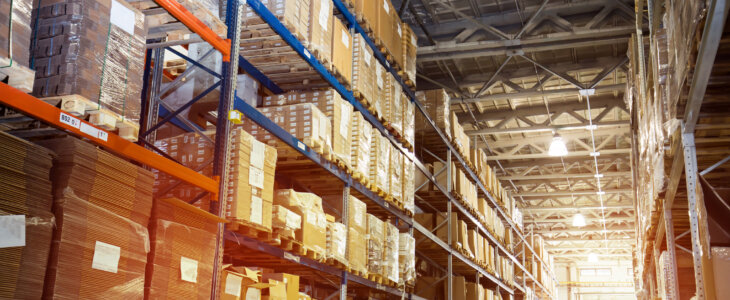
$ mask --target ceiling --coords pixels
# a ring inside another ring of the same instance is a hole
[[[489,164],[496,169],[504,186],[511,191],[523,213],[526,233],[532,230],[545,238],[551,252],[557,260],[584,260],[587,253],[630,258],[635,232],[635,216],[630,159],[631,141],[628,112],[624,99],[628,58],[626,54],[630,35],[635,32],[633,1],[615,0],[403,0],[394,2],[405,22],[409,23],[419,37],[418,62],[418,89],[445,88],[452,97],[452,107],[467,132],[488,155]],[[556,131],[566,143],[569,154],[563,158],[549,156],[547,152]],[[572,227],[572,218],[577,211],[586,217],[587,227]]]

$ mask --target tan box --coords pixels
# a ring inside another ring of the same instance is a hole
[[[353,42],[352,37],[347,27],[337,18],[333,18],[333,32],[331,45],[332,47],[332,64],[335,71],[347,85],[350,85],[352,81],[353,55]]]
[[[415,266],[415,241],[414,237],[407,233],[400,233],[398,241],[399,241],[399,255],[398,262],[400,273],[399,284],[405,284],[411,286],[415,284],[416,273]]]
[[[403,134],[406,141],[411,145],[415,145],[415,117],[416,111],[415,103],[411,102],[409,98],[404,96],[402,99],[404,103],[403,106]]]
[[[445,286],[441,282],[437,282],[438,278],[431,277],[425,276],[418,276],[416,282],[415,289],[415,293],[419,296],[426,299],[438,299],[439,295],[444,295]]]
[[[295,238],[295,232],[301,229],[302,219],[300,215],[282,206],[278,205],[273,205],[272,214],[272,228],[280,234],[287,237],[291,238]]]
[[[398,282],[400,273],[399,262],[399,230],[393,223],[385,221],[383,229],[384,235],[382,263],[382,273],[383,277],[395,282]]]
[[[284,299],[297,299],[299,295],[299,287],[300,285],[299,280],[299,276],[291,274],[283,273],[262,273],[262,281],[273,280],[284,283],[286,292],[286,295]]]
[[[263,106],[280,106],[310,103],[314,104],[329,119],[331,126],[331,137],[333,154],[347,165],[350,166],[350,148],[352,135],[351,130],[351,119],[354,113],[352,105],[348,101],[343,99],[339,93],[333,89],[301,92],[291,92],[283,94],[265,97],[263,101]]]
[[[374,115],[377,117],[386,117],[385,112],[385,108],[387,100],[388,86],[388,74],[386,70],[379,62],[375,61],[374,66],[375,64],[374,72],[375,84],[373,88],[373,98],[369,99],[368,100],[374,111]]]
[[[344,224],[337,222],[331,221],[327,221],[326,236],[326,259],[332,259],[338,261],[344,265],[348,265],[348,261],[346,257],[346,241],[348,232],[347,228]]]
[[[390,143],[387,145],[391,146],[390,154],[390,162],[388,166],[389,172],[388,180],[389,186],[388,190],[393,198],[397,201],[403,201],[403,169],[404,165],[403,163],[404,157],[402,153],[394,148],[393,148]]]
[[[451,247],[464,247],[466,250],[468,247],[467,232],[466,223],[463,221],[457,219],[457,214],[453,211],[451,215]],[[445,225],[436,230],[436,236],[445,242],[448,242],[448,233],[449,227]],[[445,218],[440,214],[435,214],[436,219],[434,225],[435,227],[445,221]]]
[[[367,244],[368,246],[368,241],[364,232],[361,232],[352,227],[348,229],[348,260],[350,268],[363,274],[367,274],[368,270],[368,251]]]
[[[356,176],[369,176],[370,168],[370,161],[373,127],[360,113],[354,112],[352,115],[352,121],[351,125],[352,131],[350,154],[351,154],[350,161],[353,169],[356,173]]]
[[[415,87],[416,79],[416,66],[417,50],[418,46],[417,37],[411,28],[407,23],[402,23],[401,27],[403,31],[401,42],[402,46],[402,68],[404,71],[405,75],[403,79],[407,81],[411,81]]]
[[[455,112],[452,111],[450,115],[451,133],[452,140],[453,140],[463,153],[468,155],[470,147],[470,142],[469,138],[465,133],[463,128],[460,124]]]
[[[378,18],[378,11],[376,5],[377,1],[369,0],[354,0],[354,11],[358,18],[358,21],[362,20],[369,25],[370,29],[374,29],[377,24]]]
[[[307,42],[309,37],[308,33],[310,20],[310,0],[261,0],[260,2],[274,15],[296,36],[303,42]],[[242,24],[247,25],[256,25],[265,23],[253,9],[247,5],[243,5]],[[246,30],[246,26],[244,26],[244,31]]]
[[[479,256],[478,239],[478,235],[477,231],[472,229],[468,229],[467,232],[467,236],[469,248],[473,254],[472,258],[476,260]]]
[[[372,133],[372,141],[371,145],[369,178],[372,184],[387,194],[390,193],[389,186],[389,179],[390,154],[392,146],[387,138],[383,137],[377,129],[373,128]]]
[[[326,221],[322,206],[321,198],[314,194],[310,193],[301,193],[290,189],[276,190],[274,203],[281,205],[301,215],[302,217],[302,229],[296,233],[296,239],[302,242],[302,245],[309,250],[316,252],[322,255],[326,254]]]
[[[353,52],[352,87],[355,96],[358,100],[370,103],[377,100],[376,97],[376,67],[379,63],[374,58],[372,50],[360,34],[353,35]]]
[[[452,291],[451,300],[466,300],[466,282],[464,276],[452,276]],[[444,281],[443,285],[444,287],[444,295],[445,299],[448,299],[448,287],[447,289],[448,282]]]
[[[466,282],[465,284],[466,288],[466,299],[469,300],[484,300],[483,289],[480,284],[470,282]]]
[[[315,104],[309,103],[298,104],[272,107],[259,108],[262,114],[290,133],[308,146],[316,150],[326,153],[331,152],[332,131],[332,127],[331,123],[324,113],[319,110]],[[259,140],[264,141],[279,140],[267,131],[252,122],[245,122],[242,126],[244,128]]]
[[[367,269],[370,274],[381,274],[383,266],[383,245],[385,236],[384,233],[384,222],[371,214],[368,214],[368,230],[367,235],[368,239],[367,244],[367,254],[368,258],[367,263]]]
[[[382,74],[385,78],[385,97],[383,99],[383,116],[398,133],[403,134],[404,101],[405,96],[403,94],[402,88],[392,75],[393,74],[386,71]]]
[[[450,120],[450,98],[444,89],[439,89],[435,90],[417,91],[416,96],[425,109],[428,114],[438,127],[442,129],[447,136],[451,137]],[[416,133],[427,134],[433,131],[431,127],[420,114],[416,114],[415,124]]]
[[[397,63],[402,66],[400,57],[402,52],[401,39],[403,34],[401,26],[401,21],[395,8],[389,0],[373,0],[377,6],[378,14],[378,24],[375,29],[375,36],[376,40],[379,40]]]
[[[332,62],[332,55],[333,17],[333,5],[332,1],[324,0],[310,0],[310,21],[308,24],[308,40],[309,42],[308,49],[316,55],[320,62],[327,66]]]
[[[414,212],[415,208],[415,177],[416,173],[415,164],[410,160],[404,156],[403,158],[404,162],[403,174],[402,178],[403,178],[402,186],[403,190],[403,197],[404,207],[406,211]]]

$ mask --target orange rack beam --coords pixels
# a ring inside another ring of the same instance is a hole
[[[59,129],[87,139],[113,153],[166,173],[183,181],[201,188],[206,191],[211,192],[216,200],[219,189],[219,183],[215,180],[198,173],[193,170],[161,156],[149,150],[90,124],[45,102],[12,87],[4,83],[0,83],[0,103],[4,104]]]
[[[171,15],[182,23],[192,31],[200,36],[203,40],[207,42],[222,54],[223,60],[227,62],[230,61],[231,49],[231,41],[220,37],[211,29],[205,24],[179,3],[175,0],[154,0],[157,4],[166,10]]]

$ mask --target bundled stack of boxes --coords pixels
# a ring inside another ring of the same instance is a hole
[[[29,50],[31,43],[32,29],[31,16],[34,2],[30,0],[5,0],[0,2],[0,9],[3,13],[0,17],[0,67],[0,80],[6,80],[9,85],[24,92],[30,92],[33,88],[34,71],[29,68],[30,64]]]
[[[275,196],[274,203],[288,209],[301,216],[302,221],[301,230],[295,231],[296,239],[302,243],[302,247],[309,251],[316,253],[316,255],[321,257],[326,255],[327,243],[327,220],[322,205],[322,200],[317,194],[297,192],[291,189],[284,189],[275,191]]]

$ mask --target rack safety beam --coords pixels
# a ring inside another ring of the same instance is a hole
[[[225,235],[225,239],[232,244],[243,246],[247,248],[265,253],[275,257],[335,276],[342,277],[343,270],[327,265],[306,257],[291,253],[279,248],[249,237],[230,231],[226,231]],[[348,282],[352,281],[370,288],[391,294],[398,297],[405,296],[406,298],[411,297],[414,299],[420,299],[420,297],[389,286],[385,286],[345,271]]]
[[[154,0],[157,4],[163,8],[171,15],[187,27],[193,32],[197,34],[205,41],[221,53],[223,57],[223,61],[230,62],[231,50],[231,41],[220,37],[211,29],[184,7],[177,0]]]
[[[209,192],[214,195],[218,195],[219,183],[215,180],[198,173],[173,161],[156,154],[136,144],[123,139],[116,134],[110,133],[72,115],[63,111],[58,108],[12,87],[4,83],[0,83],[0,102],[10,107],[59,129],[87,139],[113,153],[156,169]]]
[[[446,145],[457,158],[457,159],[467,172],[471,178],[492,203],[496,209],[522,241],[526,241],[524,237],[514,223],[499,206],[493,197],[481,183],[475,173],[469,168],[464,159],[448,141],[446,136],[430,117],[423,106],[417,99],[412,89],[408,86],[391,66],[385,57],[359,24],[354,16],[347,8],[341,0],[332,0],[335,6],[349,23],[348,26],[360,34],[371,48],[376,58],[394,77],[402,87],[403,91],[407,94],[410,99],[420,111],[427,121],[436,131]],[[528,249],[537,257],[540,262],[545,263],[536,253],[532,247],[528,245]],[[512,256],[509,258],[516,263],[520,263]],[[555,278],[553,271],[549,269],[551,277]],[[431,182],[435,183],[435,178],[432,178]]]

